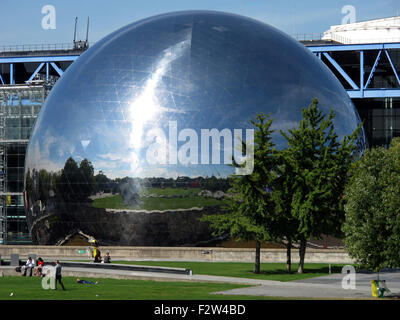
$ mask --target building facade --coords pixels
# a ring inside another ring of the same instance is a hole
[[[44,100],[57,80],[65,70],[87,47],[85,43],[80,49],[75,45],[48,45],[0,47],[0,244],[31,244],[31,237],[27,226],[23,200],[25,154],[31,131]]]
[[[46,90],[44,86],[37,86],[13,85],[0,87],[0,217],[1,221],[0,232],[0,243],[30,243],[30,236],[26,226],[23,195],[24,175],[24,163],[26,147],[29,140],[30,133],[40,108],[44,101],[46,94]]]

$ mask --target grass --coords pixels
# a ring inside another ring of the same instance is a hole
[[[67,290],[44,290],[41,286],[41,278],[14,276],[14,277],[0,277],[0,300],[220,300],[259,300],[264,299],[268,300],[283,299],[279,297],[246,296],[228,295],[216,295],[211,293],[238,288],[249,287],[248,285],[243,285],[223,283],[177,282],[163,282],[144,280],[126,280],[85,278],[86,280],[99,281],[98,285],[84,285],[76,283],[76,278],[64,277],[63,282]],[[304,273],[300,275],[296,272],[286,273],[284,263],[261,263],[261,274],[253,274],[253,263],[218,262],[194,262],[172,261],[113,261],[113,263],[189,268],[196,274],[249,278],[282,281],[291,281],[326,275],[328,274],[328,264],[305,264]],[[333,272],[340,272],[343,265],[336,264],[331,266]],[[297,270],[297,264],[292,264],[293,270]]]
[[[97,199],[93,201],[92,206],[98,208],[123,209],[138,209],[151,210],[186,209],[194,207],[203,207],[219,205],[221,204],[221,201],[213,198],[209,198],[198,196],[189,197],[185,198],[141,198],[142,203],[138,206],[139,205],[128,205],[124,203],[120,195],[115,195],[113,196]]]
[[[179,282],[161,282],[142,280],[92,279],[94,278],[85,278],[85,280],[98,281],[98,285],[85,285],[76,283],[76,278],[68,277],[63,277],[63,281],[66,291],[61,290],[59,286],[57,290],[46,290],[42,288],[41,283],[42,279],[37,277],[29,277],[13,276],[13,277],[0,277],[0,300],[215,300],[238,299],[242,300],[261,299],[266,299],[270,300],[275,298],[268,297],[216,295],[210,293],[214,292],[246,287],[243,285],[207,283]]]
[[[162,195],[163,196],[178,196],[176,195],[183,196],[193,196],[198,195],[199,192],[201,192],[201,188],[190,188],[186,189],[182,188],[174,188],[168,187],[163,189],[161,188],[152,188],[148,189],[148,194],[153,194],[158,196]]]
[[[328,264],[310,263],[304,265],[304,273],[302,274],[297,273],[298,264],[296,263],[292,264],[292,272],[288,273],[286,271],[286,264],[282,263],[261,263],[261,274],[254,274],[254,263],[228,262],[196,262],[174,261],[111,261],[114,263],[138,265],[158,266],[167,267],[187,268],[192,270],[194,274],[233,277],[247,278],[265,280],[284,281],[282,282],[299,280],[328,275],[329,273],[329,268]],[[340,273],[344,264],[333,264],[331,267],[331,273]]]
[[[186,262],[164,261],[116,261],[119,263],[171,267],[188,268],[192,270],[194,274],[221,276],[247,278],[266,280],[285,281],[289,281],[298,280],[321,276],[328,275],[329,267],[327,264],[318,264],[310,263],[304,265],[304,273],[302,274],[297,273],[298,264],[292,264],[292,272],[288,273],[286,271],[286,264],[282,263],[261,263],[261,274],[254,274],[254,263],[226,262]],[[331,265],[332,272],[339,273],[344,265]]]

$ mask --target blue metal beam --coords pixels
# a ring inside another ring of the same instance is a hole
[[[379,44],[346,44],[334,45],[312,46],[307,46],[308,49],[313,52],[323,52],[346,51],[376,50],[393,49],[400,49],[400,43],[381,43]]]
[[[345,79],[351,86],[354,89],[359,89],[359,88],[355,83],[348,75],[340,66],[328,53],[324,52],[323,53],[323,54],[330,62],[335,68]]]
[[[5,63],[21,63],[40,62],[38,63],[47,62],[55,62],[70,61],[74,61],[80,56],[78,55],[67,55],[65,56],[47,56],[27,57],[0,57],[0,64]]]
[[[364,87],[364,72],[365,74],[364,65],[364,51],[360,51],[360,84],[361,92],[363,95]]]
[[[0,75],[0,80],[3,85],[5,84],[1,74]]]
[[[14,73],[14,64],[12,63],[10,63],[10,84],[15,84]]]
[[[44,65],[43,61],[42,63],[40,63],[38,67],[36,69],[32,74],[28,80],[26,81],[31,81],[42,68]]]
[[[364,87],[365,90],[368,87],[373,76],[377,66],[379,62],[382,51],[381,49],[378,53],[377,57],[372,68],[366,83]]]
[[[400,89],[364,89],[363,91],[361,90],[347,90],[347,92],[350,98],[377,98],[396,97],[400,97]]]
[[[50,80],[49,79],[49,64],[50,63],[46,62],[46,81]]]
[[[56,71],[61,77],[63,73],[63,70],[57,66],[54,62],[49,63],[51,64],[51,65]]]
[[[317,46],[307,47],[315,56],[320,57],[322,53],[333,66],[345,79],[349,83],[353,89],[346,90],[350,98],[375,98],[396,97],[400,97],[400,89],[385,88],[373,89],[367,89],[372,79],[382,53],[381,51],[384,50],[387,56],[398,83],[400,86],[400,77],[392,60],[388,51],[390,49],[400,49],[400,43],[381,43],[379,44],[346,44]],[[359,88],[339,65],[328,53],[338,51],[349,51],[360,52],[360,81]],[[365,83],[365,72],[364,53],[369,50],[377,50],[379,51],[367,80]]]
[[[387,50],[384,50],[390,64],[396,78],[398,84],[400,85],[400,80],[397,72],[395,67],[389,54]]]

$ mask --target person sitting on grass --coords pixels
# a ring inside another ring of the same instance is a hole
[[[77,279],[77,283],[84,284],[96,284],[94,285],[98,284],[98,282],[94,282],[86,280],[82,280],[78,278]]]

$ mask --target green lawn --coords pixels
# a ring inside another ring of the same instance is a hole
[[[198,193],[202,191],[201,188],[190,188],[186,189],[182,188],[174,188],[169,187],[165,188],[149,188],[146,193],[149,194],[153,194],[159,196],[161,195],[166,196],[174,196],[178,195],[183,196],[194,196],[198,195]]]
[[[140,209],[149,210],[186,209],[194,207],[203,207],[219,205],[223,202],[217,199],[198,196],[194,196],[185,198],[141,198],[142,202],[140,206],[130,205],[125,204],[122,199],[121,195],[115,195],[113,196],[107,197],[94,200],[91,206],[98,208],[123,209]]]
[[[13,276],[13,277],[0,277],[0,300],[188,300],[249,299],[274,299],[269,297],[215,295],[211,292],[227,290],[244,287],[243,285],[207,283],[179,282],[161,282],[142,280],[92,279],[94,278],[85,278],[85,280],[98,281],[98,285],[85,285],[76,283],[76,278],[68,277],[63,277],[63,283],[67,290],[63,291],[58,285],[58,290],[46,290],[42,288],[41,283],[42,279],[37,277],[31,277]]]
[[[145,265],[171,267],[188,268],[192,270],[194,274],[212,275],[219,276],[236,277],[257,279],[283,281],[290,281],[304,279],[321,276],[328,275],[328,264],[321,264],[313,263],[305,264],[303,274],[298,274],[297,272],[298,264],[292,264],[292,273],[285,273],[286,264],[282,263],[261,263],[261,274],[254,274],[254,263],[226,262],[187,262],[165,261],[112,261],[116,263]],[[342,268],[345,265],[332,265],[331,268],[332,272],[340,273]]]
[[[286,273],[286,264],[282,263],[261,263],[261,274],[254,274],[254,263],[228,262],[196,262],[174,261],[111,261],[114,263],[141,265],[169,267],[186,268],[193,270],[193,274],[209,275],[233,277],[248,278],[265,280],[288,281],[298,280],[321,276],[325,276],[329,274],[329,268],[328,264],[310,263],[304,265],[304,274],[297,274],[298,263],[292,264],[292,273]],[[344,264],[331,264],[331,273],[340,273]],[[86,262],[89,260],[81,260]]]
[[[0,277],[0,300],[95,300],[99,299],[114,300],[185,300],[244,299],[283,299],[276,297],[242,296],[231,295],[233,296],[210,294],[214,292],[249,286],[243,285],[219,283],[179,282],[162,282],[143,280],[125,280],[84,278],[87,280],[98,281],[98,285],[84,285],[76,283],[76,278],[64,277],[63,281],[67,291],[62,291],[59,287],[58,291],[41,289],[41,278],[17,276],[13,277]],[[328,264],[305,264],[305,273],[301,274],[285,272],[285,263],[261,263],[261,274],[257,275],[252,272],[254,267],[253,263],[211,262],[144,261],[112,261],[116,263],[173,267],[188,268],[193,270],[194,274],[200,274],[284,281],[289,281],[327,275],[328,271]],[[340,272],[343,265],[332,265],[332,272]],[[293,264],[293,270],[297,270],[297,264]]]

